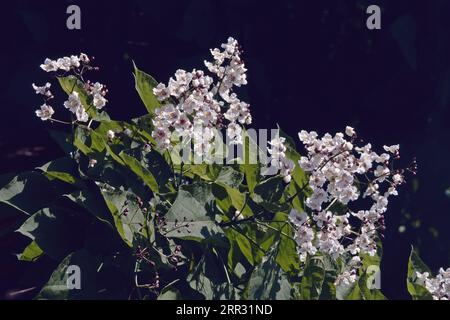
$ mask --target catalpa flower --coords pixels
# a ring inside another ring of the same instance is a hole
[[[44,96],[48,98],[50,98],[53,96],[51,92],[50,91],[51,84],[47,82],[44,86],[38,86],[33,83],[32,86],[36,93]]]
[[[52,107],[46,104],[44,104],[40,107],[41,108],[35,111],[35,112],[37,116],[38,117],[43,121],[45,121],[51,119],[51,118],[54,113],[54,111]]]
[[[212,132],[224,128],[232,144],[242,144],[243,126],[250,124],[252,120],[248,103],[240,101],[233,89],[234,85],[238,87],[247,83],[244,64],[240,56],[241,52],[235,39],[229,38],[227,43],[222,45],[223,51],[216,49],[210,50],[215,62],[204,62],[213,77],[206,75],[204,71],[195,69],[190,72],[180,69],[176,71],[175,76],[170,78],[168,84],[160,83],[153,89],[153,94],[162,104],[156,112],[156,117],[152,120],[156,130],[152,135],[158,146],[163,151],[171,148],[170,139],[174,131],[182,137],[198,140],[194,145],[194,152],[199,156],[206,156],[211,149],[215,138]],[[202,126],[202,130],[193,130],[193,123]]]
[[[299,163],[300,167],[310,174],[309,181],[309,186],[312,192],[305,201],[306,207],[313,219],[308,219],[308,228],[314,231],[314,240],[306,240],[308,246],[314,246],[315,250],[336,259],[341,258],[352,259],[361,254],[376,255],[379,232],[384,230],[384,216],[389,202],[388,197],[398,195],[397,187],[404,182],[404,170],[392,170],[390,155],[386,153],[378,154],[372,150],[371,143],[360,147],[354,145],[356,134],[355,129],[346,126],[345,135],[339,132],[334,135],[326,134],[320,138],[316,132],[300,131],[299,136],[307,151],[307,155],[300,158]],[[348,284],[354,282],[356,278],[356,272],[353,268],[341,274],[336,281],[337,284]],[[352,211],[352,205],[356,200],[368,197],[373,202],[364,210]],[[285,151],[279,139],[272,144],[272,154],[283,156]],[[301,259],[305,259],[304,240],[297,235],[299,245],[297,250]],[[399,153],[399,145],[389,146],[384,146],[384,150],[398,157]],[[290,220],[294,226],[304,234],[306,225],[297,221],[291,217]],[[338,214],[329,209],[337,202],[346,212]],[[348,219],[352,216],[357,217],[356,221]],[[315,251],[311,249],[308,253]],[[306,238],[311,239],[311,235]]]
[[[68,100],[64,102],[64,104],[65,108],[69,109],[72,113],[76,115],[77,120],[82,122],[86,122],[90,119],[82,104],[80,100],[78,92],[74,92],[69,95]]]
[[[427,272],[422,273],[416,272],[417,280],[418,283],[425,287],[427,291],[431,294],[434,300],[450,300],[450,268],[445,269],[440,268],[437,276],[433,277]]]
[[[45,59],[44,63],[39,66],[46,72],[55,72],[59,70],[62,70],[67,72],[74,68],[80,68],[81,63],[88,64],[90,59],[84,54],[80,54],[79,56],[71,55],[73,56],[59,58],[56,60],[52,60],[48,58]]]

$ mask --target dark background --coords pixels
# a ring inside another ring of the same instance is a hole
[[[300,129],[315,130],[321,133],[343,130],[346,125],[354,126],[361,137],[375,145],[400,143],[404,166],[415,156],[419,165],[419,175],[410,178],[388,210],[381,283],[383,291],[390,299],[408,298],[406,287],[406,266],[411,244],[418,247],[422,257],[432,269],[450,265],[450,188],[450,173],[447,166],[450,153],[450,126],[446,125],[450,115],[450,1],[440,0],[424,1],[357,1],[345,0],[323,1],[244,1],[240,0],[214,1],[201,0],[185,1],[154,0],[149,1],[3,1],[0,13],[0,82],[0,173],[27,171],[60,155],[60,151],[47,132],[50,124],[39,121],[34,114],[41,102],[32,89],[31,83],[43,84],[47,79],[47,74],[38,68],[44,59],[85,52],[96,57],[96,63],[102,69],[91,78],[109,85],[108,110],[113,119],[128,119],[146,112],[134,90],[132,58],[139,67],[165,83],[177,68],[203,68],[203,60],[209,57],[209,48],[217,47],[231,35],[240,41],[245,51],[249,84],[243,93],[252,106],[255,128],[274,128],[277,123],[293,137]],[[28,263],[18,262],[13,254],[22,251],[28,241],[16,235],[0,237],[0,298],[9,298],[4,294],[11,290],[26,289],[46,280],[49,276],[46,266],[55,262],[41,261],[36,263],[37,273]],[[366,7],[371,4],[382,6],[382,30],[369,31],[366,27]],[[82,28],[79,32],[66,29],[66,7],[74,3],[81,7]],[[30,298],[35,291],[14,297]]]

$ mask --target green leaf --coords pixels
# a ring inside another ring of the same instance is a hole
[[[246,237],[235,229],[231,228],[226,228],[225,232],[230,243],[230,247],[228,255],[228,263],[231,269],[234,269],[236,265],[239,260],[235,258],[241,254],[242,254],[252,266],[253,266],[260,262],[264,254],[264,253],[253,245],[249,240],[248,235]]]
[[[33,240],[45,253],[56,260],[60,260],[73,250],[82,244],[83,237],[80,237],[86,227],[79,217],[79,213],[76,213],[63,208],[51,207],[40,210],[27,219],[17,231]]]
[[[157,300],[179,300],[181,299],[181,295],[178,289],[169,287],[171,288],[163,289],[160,294],[157,298]]]
[[[325,270],[323,261],[322,257],[309,257],[306,263],[304,273],[302,277],[301,284],[301,295],[302,299],[307,300],[316,300],[320,297],[325,276]]]
[[[286,204],[280,204],[280,200],[283,194],[284,188],[282,177],[276,176],[265,180],[256,186],[252,195],[252,199],[258,204],[262,206],[267,210],[273,212],[283,211],[288,210],[289,206]]]
[[[76,191],[70,194],[65,195],[65,197],[84,208],[95,216],[96,218],[112,227],[114,226],[114,220],[112,216],[108,212],[108,208],[100,192],[95,192],[85,189]]]
[[[75,185],[81,188],[84,188],[84,183],[78,177],[78,173],[76,164],[71,158],[67,157],[63,157],[49,162],[42,166],[36,169],[42,170],[49,180],[55,179],[71,184]]]
[[[167,230],[165,235],[168,237],[199,241],[216,237],[223,232],[217,225],[212,216],[206,211],[205,207],[196,200],[192,194],[184,190],[180,190],[174,203],[165,216],[167,224]]]
[[[239,188],[244,178],[242,174],[231,167],[227,166],[222,168],[218,176],[215,181],[216,183],[223,184],[229,187],[234,188]]]
[[[136,89],[148,112],[153,115],[156,109],[160,106],[160,102],[157,99],[153,93],[153,89],[159,84],[153,77],[146,73],[138,69],[133,61],[134,69],[135,85]]]
[[[65,257],[52,274],[35,299],[62,300],[108,299],[127,299],[131,288],[124,280],[124,276],[132,277],[132,273],[129,271],[129,267],[124,263],[121,264],[121,270],[108,266],[108,262],[101,258],[85,250],[81,250],[72,253]],[[67,285],[76,283],[73,278],[76,271],[72,268],[79,268],[80,289],[71,288]]]
[[[119,154],[120,157],[127,166],[129,168],[155,193],[159,193],[159,188],[158,183],[152,173],[144,167],[141,164],[137,159],[122,151]]]
[[[258,165],[242,164],[244,165],[240,165],[240,170],[244,173],[247,185],[250,192],[253,192],[256,186],[259,181],[259,173],[260,169]]]
[[[260,264],[253,271],[247,285],[246,292],[247,298],[253,300],[287,300],[291,299],[291,286],[286,276],[283,272],[281,268],[276,262],[275,257],[276,257],[275,252],[271,252],[268,256],[265,256]]]
[[[226,277],[224,269],[222,268],[218,257],[209,250],[205,250],[205,252],[194,271],[188,275],[187,280],[191,288],[202,294],[205,299],[210,300],[236,299],[237,295],[232,285],[226,282]]]
[[[4,203],[28,215],[35,213],[38,210],[50,204],[56,195],[50,181],[43,175],[36,172],[26,172],[16,176],[12,175],[6,175],[0,176],[0,202]]]
[[[18,255],[18,259],[22,261],[27,261],[32,262],[38,259],[43,253],[43,251],[34,240],[23,250],[22,254]]]
[[[426,265],[421,259],[414,248],[412,246],[411,253],[409,259],[408,265],[407,284],[407,288],[409,293],[414,300],[432,300],[432,297],[428,290],[418,281],[417,276],[417,272],[421,273],[428,272],[431,277],[432,275],[430,270]]]
[[[187,185],[182,185],[180,188],[190,193],[198,202],[204,206],[211,206],[213,201],[215,200],[214,194],[213,194],[212,190],[212,186],[210,183],[202,182],[197,182]]]
[[[98,111],[96,107],[92,103],[92,98],[88,94],[84,88],[82,82],[78,80],[75,76],[71,75],[66,77],[57,77],[62,89],[64,90],[67,95],[69,95],[73,92],[77,92],[79,96],[81,103],[86,111],[93,120],[100,121],[105,121],[110,119],[107,113],[105,112]]]
[[[141,235],[148,237],[148,236],[144,227],[145,223],[145,217],[142,210],[139,206],[137,197],[133,193],[126,191],[114,188],[106,184],[101,184],[100,189],[101,193],[103,196],[107,206],[113,217],[115,226],[119,234],[128,246],[133,247],[133,241]]]

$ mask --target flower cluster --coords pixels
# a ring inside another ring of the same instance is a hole
[[[213,76],[208,76],[201,70],[194,70],[190,72],[181,69],[176,71],[174,78],[170,78],[168,85],[160,83],[153,89],[153,93],[163,105],[155,111],[156,115],[153,121],[155,128],[152,134],[160,150],[167,150],[171,148],[171,139],[173,135],[194,140],[194,152],[200,156],[204,156],[211,150],[214,140],[216,130],[226,127],[226,132],[232,143],[237,144],[242,144],[242,125],[250,124],[252,120],[248,104],[240,100],[233,90],[234,86],[239,87],[246,84],[246,70],[237,41],[230,37],[227,43],[221,45],[223,50],[215,49],[211,50],[214,61],[210,62],[205,61],[206,66]],[[224,120],[229,121],[226,126]]]
[[[269,146],[268,151],[271,156],[271,165],[278,170],[280,170],[280,174],[285,182],[289,183],[291,179],[291,174],[294,168],[294,162],[287,158],[285,153],[287,149],[285,143],[285,137],[276,137],[269,142],[270,148]]]
[[[439,273],[436,277],[432,278],[428,272],[421,273],[417,272],[416,273],[418,279],[418,282],[426,288],[432,296],[434,300],[450,300],[450,268],[444,269],[440,267]]]
[[[377,252],[378,231],[384,231],[384,214],[387,209],[389,196],[397,196],[397,187],[404,182],[404,175],[406,170],[415,172],[415,163],[405,170],[393,170],[393,160],[399,158],[399,145],[384,146],[384,152],[379,154],[372,150],[371,143],[360,147],[355,145],[357,138],[354,128],[347,127],[344,133],[337,133],[333,136],[327,133],[321,139],[316,132],[301,131],[298,136],[305,147],[308,155],[300,158],[299,163],[301,168],[310,174],[309,181],[309,186],[312,192],[305,202],[310,214],[291,212],[290,219],[297,229],[296,237],[300,258],[304,261],[308,255],[314,255],[319,251],[334,258],[345,257],[355,258],[359,255],[366,255],[374,256]],[[354,264],[350,269],[345,271],[338,280],[345,283],[355,279],[355,269],[358,264]],[[364,209],[353,207],[360,198],[363,204],[370,204]],[[339,213],[334,212],[333,208],[339,208]]]
[[[73,55],[69,57],[63,57],[56,60],[52,60],[48,58],[45,59],[44,63],[40,65],[41,69],[47,72],[55,72],[61,70],[67,72],[73,69],[78,68],[83,65],[89,65],[90,60],[86,54],[82,53],[78,56]]]
[[[56,60],[45,59],[44,63],[39,66],[46,72],[55,72],[59,71],[68,72],[72,72],[76,77],[76,81],[81,81],[83,88],[91,100],[93,106],[97,109],[101,109],[107,104],[107,99],[105,98],[107,91],[106,87],[98,82],[92,84],[90,81],[84,82],[82,76],[84,71],[98,69],[91,66],[89,57],[86,54],[82,53],[80,55],[60,58]],[[47,102],[55,97],[53,95],[50,91],[51,84],[47,83],[43,86],[38,86],[33,83],[32,86],[36,93],[42,95],[45,102],[36,112],[36,114],[42,121],[51,120],[57,121],[51,117],[55,112],[53,108]],[[64,102],[64,107],[74,114],[77,121],[86,122],[90,119],[87,111],[83,105],[80,98],[80,93],[74,90],[75,86],[69,95],[68,100]]]

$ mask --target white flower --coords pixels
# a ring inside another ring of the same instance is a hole
[[[157,147],[162,150],[166,150],[169,148],[170,144],[170,140],[171,134],[169,130],[166,128],[160,127],[158,128],[152,132],[152,136],[155,140],[157,143]]]
[[[433,277],[427,272],[422,273],[416,272],[417,279],[416,282],[421,285],[425,287],[432,296],[434,300],[450,300],[450,267],[446,270],[440,268],[438,273],[436,277]]]
[[[289,219],[291,223],[298,227],[302,225],[308,221],[308,215],[304,212],[298,212],[294,209],[291,209],[290,213],[289,214]]]
[[[95,159],[90,159],[89,162],[88,167],[92,168],[93,167],[97,164],[97,160]]]
[[[388,167],[379,165],[376,168],[376,170],[374,172],[375,177],[377,177],[379,182],[383,182],[388,174],[390,173],[390,169]]]
[[[42,63],[40,66],[44,71],[49,72],[57,71],[59,68],[58,64],[56,61],[46,58],[43,65]]]
[[[355,136],[356,132],[355,132],[354,128],[353,128],[349,126],[347,126],[345,130],[345,134],[350,137],[351,137]]]
[[[82,122],[86,122],[89,120],[89,116],[81,103],[78,93],[74,91],[69,95],[68,100],[64,102],[64,104],[65,108],[69,109],[76,117],[78,121]]]
[[[170,97],[170,92],[167,87],[163,83],[159,83],[154,89],[153,87],[153,92],[156,97],[159,101],[163,101]]]
[[[404,181],[404,176],[398,173],[396,174],[394,174],[392,178],[394,183],[398,185],[398,184],[402,184]]]
[[[309,179],[309,186],[312,192],[305,201],[306,206],[313,211],[312,222],[309,227],[316,231],[315,235],[316,241],[311,244],[321,253],[330,255],[334,260],[343,256],[345,263],[352,266],[360,263],[354,259],[349,260],[348,253],[354,256],[361,253],[373,256],[377,254],[377,248],[378,230],[384,230],[384,219],[383,215],[387,209],[389,196],[398,194],[396,188],[403,180],[403,175],[389,169],[390,154],[384,153],[379,155],[372,150],[371,143],[360,147],[346,140],[346,136],[353,138],[356,134],[354,128],[346,127],[345,134],[338,132],[333,136],[327,133],[320,138],[316,132],[309,132],[302,130],[299,134],[299,138],[304,144],[307,154],[299,159],[299,164],[302,169],[310,174]],[[367,210],[360,210],[356,213],[350,211],[344,215],[336,215],[331,211],[335,203],[349,207],[354,202],[363,197],[370,197],[372,203]],[[354,279],[355,275],[347,273],[337,282],[349,282]],[[384,148],[391,153],[398,154],[398,146]],[[348,220],[351,215],[359,220]],[[304,257],[304,253],[299,251],[300,258]],[[372,168],[374,163],[379,163],[375,169]],[[372,171],[374,178],[368,176]],[[283,150],[276,150],[284,154]],[[326,210],[321,209],[326,206]]]
[[[225,128],[232,144],[242,144],[242,126],[252,122],[249,105],[241,101],[232,90],[232,86],[239,86],[246,83],[245,67],[240,57],[240,51],[236,40],[230,38],[228,42],[222,46],[224,50],[215,49],[211,51],[215,62],[204,62],[208,69],[214,74],[215,78],[205,75],[204,71],[193,69],[191,73],[181,69],[177,70],[174,77],[170,78],[168,84],[160,83],[153,89],[153,93],[157,99],[166,103],[155,111],[156,115],[153,122],[155,128],[153,134],[160,150],[166,150],[172,147],[170,140],[173,133],[194,140],[194,154],[203,157],[213,150],[214,136],[213,131]],[[200,130],[194,129],[198,125]],[[172,97],[169,104],[168,98]]]
[[[100,94],[99,95],[98,93],[93,96],[93,105],[98,109],[99,109],[103,108],[106,104],[107,100]]]
[[[37,94],[43,95],[47,97],[52,97],[52,93],[50,91],[51,84],[47,82],[44,86],[38,86],[33,83],[32,86],[36,93]]]
[[[335,283],[336,286],[347,286],[353,284],[356,280],[357,279],[356,272],[355,270],[351,270],[349,271],[345,271],[336,278]]]
[[[57,61],[57,65],[60,70],[69,71],[72,67],[72,60],[68,57],[62,57],[64,58],[59,58]]]
[[[69,109],[72,113],[76,113],[79,108],[82,107],[78,92],[73,91],[70,95],[69,94],[68,100],[64,102],[64,104],[65,108]]]
[[[188,117],[185,113],[180,113],[176,120],[173,124],[175,131],[179,133],[181,137],[190,137],[192,134],[193,126]]]
[[[397,144],[398,145],[386,146],[387,145],[383,146],[383,147],[386,152],[391,152],[389,153],[396,154],[399,150],[399,145]]]
[[[51,118],[54,113],[54,111],[52,107],[48,105],[44,104],[35,112],[37,116],[37,117],[41,118],[42,121],[45,121]]]
[[[77,56],[72,55],[71,57],[70,55],[70,65],[73,67],[78,68],[80,65],[80,58]]]
[[[80,63],[81,62],[85,64],[89,64],[90,60],[88,56],[86,54],[82,53],[79,56]]]
[[[106,135],[108,139],[109,140],[113,140],[115,137],[115,132],[112,130],[108,130],[106,134]]]
[[[238,221],[240,221],[244,219],[244,217],[242,213],[238,210],[236,210],[235,213],[235,219]]]
[[[87,122],[89,120],[89,116],[87,112],[86,112],[84,108],[80,103],[80,106],[76,109],[75,114],[78,121],[83,122]]]

